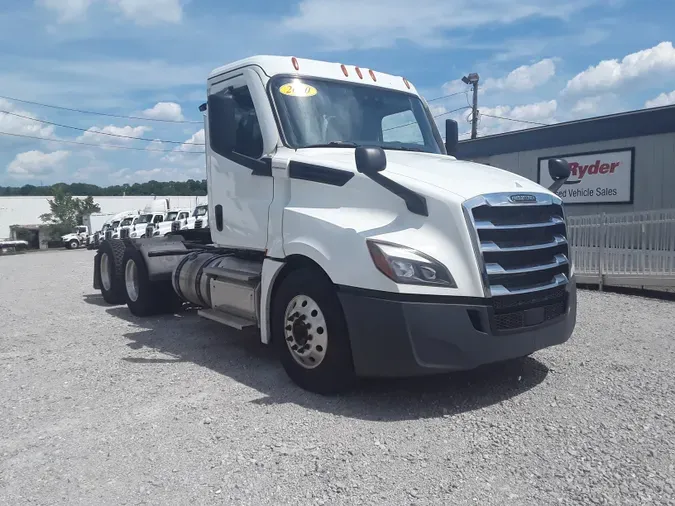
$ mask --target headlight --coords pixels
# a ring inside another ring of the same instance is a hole
[[[456,288],[456,284],[450,273],[441,263],[422,253],[410,248],[379,241],[367,240],[368,249],[375,265],[383,274],[397,283],[440,286]]]
[[[137,237],[137,232],[132,232],[130,235],[130,237],[134,238]]]

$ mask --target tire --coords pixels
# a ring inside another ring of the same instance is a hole
[[[275,294],[272,310],[272,339],[286,373],[295,383],[305,390],[324,395],[337,394],[351,389],[356,381],[347,327],[341,306],[332,283],[323,273],[314,268],[301,268],[290,273],[282,281]],[[298,348],[306,348],[302,357],[292,350],[291,346]],[[301,329],[309,322],[309,329]]]
[[[69,241],[68,245],[68,249],[76,249],[79,247],[79,243],[77,240],[73,239],[74,240]]]
[[[105,301],[110,304],[117,305],[125,303],[124,290],[124,273],[122,265],[122,261],[124,254],[125,246],[123,242],[115,239],[102,241],[99,251],[101,256],[98,265],[101,284],[101,293]],[[108,274],[106,277],[105,264],[107,263]],[[108,277],[108,281],[104,280]]]
[[[178,311],[182,305],[178,296],[174,291],[170,281],[162,281],[154,282],[150,281],[147,266],[142,253],[131,244],[125,250],[122,262],[123,266],[123,277],[125,302],[133,315],[140,317],[145,317],[165,313],[172,313]]]

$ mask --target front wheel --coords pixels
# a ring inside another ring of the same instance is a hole
[[[79,247],[79,243],[78,241],[73,239],[74,240],[69,241],[68,245],[68,249],[76,249]]]
[[[302,268],[289,274],[281,283],[276,293],[272,313],[272,324],[273,342],[279,353],[282,364],[289,377],[303,389],[324,395],[339,393],[350,389],[356,381],[348,332],[341,305],[332,284],[323,273],[311,268]]]

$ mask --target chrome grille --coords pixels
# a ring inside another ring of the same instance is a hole
[[[130,233],[129,229],[125,228],[124,228],[120,230],[120,237],[121,239],[128,238]]]
[[[176,221],[173,221],[171,225],[171,231],[174,232],[179,231],[181,227],[181,226],[180,222]]]
[[[570,276],[569,248],[563,207],[560,198],[538,193],[519,194],[515,193],[484,194],[464,203],[465,216],[469,224],[476,254],[481,270],[486,295],[494,297],[519,295],[545,290],[565,285]],[[509,198],[516,195],[521,196],[521,202],[514,202]],[[523,202],[522,197],[529,197],[529,201]]]
[[[154,227],[153,225],[148,225],[146,228],[146,237],[153,237]]]
[[[112,230],[107,230],[105,233],[105,239],[111,239],[113,234]]]
[[[201,229],[203,226],[203,220],[200,219],[195,221],[195,229]]]

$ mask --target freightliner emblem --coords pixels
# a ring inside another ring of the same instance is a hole
[[[511,202],[518,203],[532,203],[537,202],[537,200],[536,196],[528,194],[513,194],[515,195],[510,195],[509,199]]]

